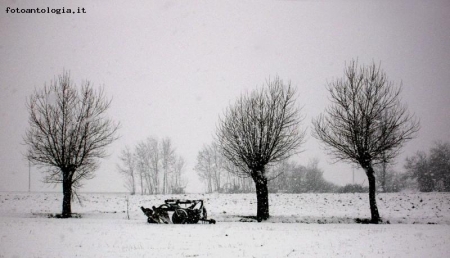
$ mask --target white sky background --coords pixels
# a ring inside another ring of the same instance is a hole
[[[219,115],[244,92],[264,84],[265,80],[278,75],[285,81],[291,81],[299,93],[298,101],[305,115],[304,126],[308,128],[308,137],[301,154],[294,159],[305,166],[310,158],[318,158],[326,179],[342,185],[352,181],[352,167],[342,163],[332,164],[332,159],[321,149],[317,140],[311,137],[311,119],[324,110],[329,103],[325,87],[327,82],[342,76],[345,62],[357,57],[360,63],[380,62],[390,80],[404,85],[402,99],[422,122],[418,138],[409,142],[397,160],[397,170],[402,171],[405,157],[412,155],[419,150],[427,151],[435,140],[450,140],[450,1],[411,1],[150,1],[0,1],[0,191],[28,191],[28,165],[23,155],[26,151],[22,138],[28,125],[28,114],[25,106],[26,98],[65,70],[70,70],[72,79],[79,85],[84,78],[99,86],[104,85],[107,95],[114,98],[109,113],[110,117],[121,123],[120,139],[108,148],[111,157],[104,160],[94,179],[87,182],[82,191],[126,191],[121,177],[115,167],[121,149],[126,145],[132,146],[149,136],[171,138],[178,152],[187,161],[185,175],[189,182],[188,192],[200,192],[204,190],[193,170],[198,150],[212,141]],[[71,8],[84,7],[87,14],[8,14],[4,11],[8,8],[62,7]],[[53,189],[40,183],[41,175],[32,167],[31,190],[44,191]],[[360,169],[357,176],[357,183],[364,182],[365,176]]]

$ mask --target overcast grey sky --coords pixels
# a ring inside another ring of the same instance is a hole
[[[104,86],[108,96],[114,98],[108,115],[121,123],[120,139],[108,148],[111,155],[103,161],[95,179],[86,183],[82,191],[125,191],[122,180],[115,168],[120,150],[126,145],[132,146],[149,136],[171,138],[179,154],[187,160],[186,175],[189,181],[188,190],[198,192],[203,190],[193,169],[198,151],[212,141],[218,115],[243,92],[262,85],[266,79],[277,75],[297,88],[299,94],[298,105],[303,106],[305,116],[304,125],[308,130],[307,140],[303,147],[304,152],[293,159],[304,165],[312,158],[318,158],[328,180],[343,184],[352,182],[352,168],[344,163],[331,164],[332,159],[324,153],[317,140],[311,137],[311,119],[323,111],[328,104],[326,82],[342,76],[345,62],[357,57],[360,63],[380,62],[390,80],[403,85],[402,99],[422,122],[418,138],[408,143],[397,160],[397,169],[402,170],[405,157],[419,150],[427,150],[435,140],[450,140],[450,1],[404,1],[0,1],[0,191],[28,191],[28,165],[23,156],[26,149],[22,144],[28,117],[25,103],[28,96],[66,69],[77,84],[86,79],[98,86]],[[86,14],[6,14],[6,8],[47,8],[85,8]],[[41,176],[33,167],[31,187],[34,191],[51,190],[39,182]],[[357,183],[364,182],[363,171],[358,171]]]

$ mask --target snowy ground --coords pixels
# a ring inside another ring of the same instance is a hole
[[[369,218],[368,194],[271,194],[270,199],[271,218],[266,222],[258,223],[246,218],[255,214],[256,202],[254,194],[225,195],[131,196],[112,194],[82,194],[82,206],[74,202],[72,210],[83,217],[76,219],[49,219],[47,215],[60,212],[62,195],[58,193],[0,193],[0,257],[196,257],[447,257],[450,253],[450,194],[411,194],[378,194],[378,201],[381,216],[391,224],[373,225],[355,224],[354,218]],[[210,217],[219,221],[216,225],[201,224],[193,225],[161,225],[147,224],[145,215],[140,211],[139,206],[149,207],[160,204],[167,198],[204,199]]]

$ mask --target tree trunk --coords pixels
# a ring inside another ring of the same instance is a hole
[[[257,174],[257,175],[253,177],[253,179],[255,183],[257,199],[257,219],[259,222],[263,220],[267,220],[269,217],[269,202],[268,195],[267,178],[259,171],[253,174]]]
[[[371,165],[368,165],[366,169],[366,174],[368,178],[369,186],[369,199],[371,214],[371,223],[378,224],[380,221],[380,217],[377,206],[376,199],[376,181],[374,173],[374,171]]]
[[[64,179],[63,182],[63,197],[62,212],[61,217],[64,218],[70,218],[72,213],[71,210],[72,189],[72,185],[71,180],[67,179]]]

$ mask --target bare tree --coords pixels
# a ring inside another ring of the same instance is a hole
[[[217,191],[222,192],[223,192],[223,186],[224,172],[223,174],[224,166],[224,158],[222,154],[220,152],[219,146],[215,143],[213,142],[209,147],[209,152],[211,153],[212,163],[212,176],[215,187]]]
[[[204,145],[202,150],[198,153],[197,158],[197,163],[194,169],[197,173],[201,180],[205,182],[207,188],[207,192],[210,193],[214,191],[213,178],[213,158],[209,146]]]
[[[181,157],[177,156],[175,149],[170,138],[165,138],[159,142],[157,138],[149,137],[146,140],[142,141],[137,144],[133,155],[136,168],[137,171],[140,176],[141,194],[167,194],[176,192],[178,193],[183,192],[186,186],[181,176],[185,165],[184,161]]]
[[[185,162],[183,158],[179,156],[175,158],[174,168],[173,172],[173,176],[171,182],[171,192],[174,194],[181,194],[185,192],[186,185],[182,177],[183,172],[185,167]]]
[[[103,89],[95,91],[89,81],[83,81],[80,91],[70,79],[69,72],[64,72],[58,78],[51,82],[50,86],[46,86],[41,90],[36,89],[27,102],[27,108],[29,112],[29,127],[24,138],[25,142],[28,146],[27,159],[34,164],[47,168],[45,182],[50,183],[62,183],[63,192],[62,217],[71,217],[71,204],[72,196],[81,185],[83,180],[92,178],[95,170],[98,166],[98,159],[106,156],[105,148],[117,139],[116,134],[119,125],[106,117],[106,112],[112,102],[106,98]]]
[[[378,223],[380,219],[375,197],[376,191],[375,175],[373,165],[385,161],[390,161],[394,159],[405,142],[413,138],[419,129],[419,123],[407,111],[406,106],[402,105],[399,99],[401,91],[401,86],[395,87],[392,82],[388,81],[385,72],[374,64],[360,67],[356,61],[352,61],[345,70],[345,76],[328,84],[332,104],[317,119],[313,120],[315,132],[313,136],[323,142],[329,153],[337,159],[358,164],[365,170],[369,184],[369,198],[372,223]]]
[[[145,189],[144,184],[149,182],[148,176],[146,176],[150,173],[149,156],[150,155],[147,147],[144,142],[139,142],[135,148],[134,156],[136,168],[139,175],[140,183],[140,189],[141,195],[143,195],[145,191]]]
[[[160,145],[157,139],[153,138],[148,138],[147,141],[147,145],[150,157],[151,180],[152,180],[154,188],[154,194],[159,194],[161,190],[160,185],[160,159],[161,161],[160,152]]]
[[[136,147],[135,152],[136,165],[141,178],[141,194],[147,193],[148,194],[158,194],[160,190],[159,186],[160,182],[159,178],[160,176],[160,157],[159,146],[158,142],[155,138],[149,137],[144,141],[139,142]]]
[[[163,188],[162,193],[165,194],[171,192],[169,180],[169,174],[171,174],[171,170],[175,163],[175,151],[173,148],[170,138],[164,138],[161,143],[161,158],[163,173]]]
[[[242,95],[235,104],[230,106],[219,121],[216,137],[223,154],[227,159],[240,169],[239,174],[243,176],[251,177],[255,183],[257,199],[257,217],[258,221],[269,219],[269,207],[266,166],[269,164],[281,161],[294,154],[303,141],[305,134],[300,128],[300,111],[295,102],[295,92],[288,82],[287,86],[278,77],[271,81],[266,81],[267,87]]]
[[[212,192],[217,191],[222,192],[223,184],[223,179],[225,179],[224,171],[225,169],[224,164],[224,158],[217,144],[213,142],[209,145],[205,145],[202,149],[198,154],[197,159],[197,163],[195,169],[202,181],[204,181],[207,187],[208,192]]]
[[[131,150],[127,147],[126,147],[121,151],[121,155],[119,158],[123,164],[123,166],[117,164],[117,168],[120,173],[125,177],[125,186],[130,192],[133,196],[136,192],[135,167],[135,158]]]

